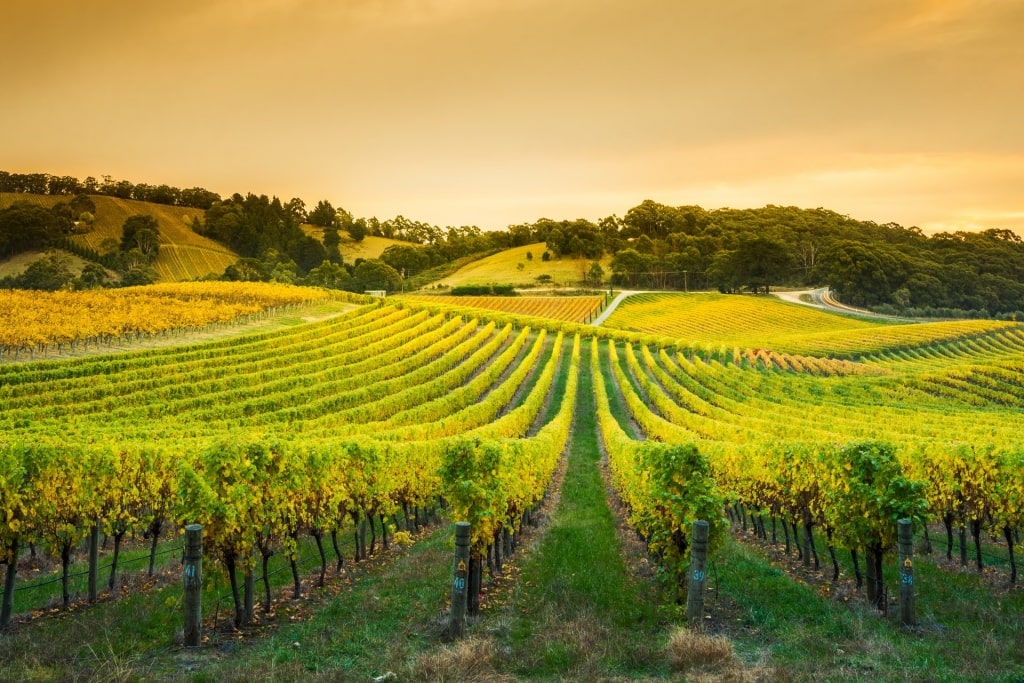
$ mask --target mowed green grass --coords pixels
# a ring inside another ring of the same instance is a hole
[[[103,243],[110,238],[120,243],[124,221],[134,215],[151,215],[158,221],[161,237],[161,250],[154,267],[161,281],[171,282],[196,279],[212,274],[221,275],[225,268],[238,260],[238,255],[217,242],[197,234],[192,228],[194,218],[202,220],[204,212],[200,209],[170,206],[104,196],[90,196],[96,206],[95,222],[90,232],[72,236],[72,240],[101,254],[107,251]],[[0,208],[5,208],[18,201],[26,201],[48,207],[69,201],[69,197],[0,193]]]
[[[665,658],[661,655],[662,637],[668,634],[662,623],[670,619],[670,607],[657,599],[665,597],[652,586],[629,575],[599,469],[600,453],[596,428],[596,409],[589,368],[585,362],[581,367],[575,419],[561,496],[544,536],[535,553],[523,564],[521,580],[508,613],[512,614],[504,644],[511,656],[505,666],[522,679],[597,680],[613,675],[629,680],[649,676],[663,676],[666,672]],[[580,356],[589,357],[589,348]]]

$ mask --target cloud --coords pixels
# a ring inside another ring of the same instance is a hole
[[[201,25],[224,25],[228,22],[250,26],[272,23],[301,23],[309,27],[317,26],[335,28],[382,28],[398,26],[428,26],[501,12],[524,9],[539,4],[541,0],[250,0],[240,3],[235,0],[196,1],[190,0],[191,4],[186,7],[177,5],[179,16],[185,16]]]
[[[912,3],[886,3],[878,9],[878,20],[866,36],[870,45],[876,48],[886,45],[897,50],[947,51],[969,45],[990,49],[999,49],[1006,43],[1019,43],[1019,29],[1024,9],[1017,0],[918,0]]]
[[[1024,154],[1024,43],[1016,33],[1024,23],[1024,3],[1013,0],[804,0],[692,2],[661,0],[626,2],[509,0],[180,0],[172,4],[103,0],[55,5],[14,0],[0,24],[0,58],[9,64],[0,116],[0,166],[19,171],[106,173],[140,182],[205,185],[219,192],[250,191],[330,200],[380,215],[399,213],[430,221],[497,227],[541,215],[600,216],[622,211],[648,197],[669,203],[744,206],[783,203],[834,208],[850,215],[920,225],[1015,219],[1023,178],[1011,168]]]
[[[489,14],[498,11],[521,10],[540,4],[541,0],[359,0],[351,5],[354,12],[360,18],[375,23],[390,23],[410,25],[427,25]]]

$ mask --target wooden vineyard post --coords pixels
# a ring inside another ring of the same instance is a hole
[[[916,624],[915,594],[914,586],[912,522],[908,519],[901,519],[897,521],[898,529],[898,551],[900,567],[900,600],[901,622],[902,626],[912,626]]]
[[[87,586],[89,603],[95,603],[98,599],[99,546],[99,536],[100,532],[99,521],[97,518],[92,526],[90,531],[88,551],[88,582]]]
[[[700,520],[693,522],[690,569],[687,584],[687,621],[690,628],[703,629],[703,617],[704,591],[706,583],[706,565],[709,525],[707,521]]]
[[[186,538],[184,560],[184,646],[199,646],[201,642],[201,627],[202,617],[201,600],[202,578],[202,556],[203,552],[202,527],[198,523],[186,526]]]
[[[454,639],[460,638],[464,635],[466,618],[467,602],[468,575],[470,551],[471,525],[467,522],[457,522],[455,526],[455,538],[454,577],[452,585],[449,625],[449,634]]]
[[[15,535],[7,549],[7,563],[4,584],[3,596],[0,602],[0,631],[9,625],[12,612],[18,562],[19,550],[19,539]]]

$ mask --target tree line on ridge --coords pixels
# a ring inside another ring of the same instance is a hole
[[[463,259],[539,242],[544,243],[543,259],[581,259],[596,262],[606,255],[611,255],[611,284],[619,287],[759,293],[774,287],[830,287],[839,301],[884,312],[908,315],[1022,318],[1024,309],[1024,240],[1010,230],[956,231],[925,235],[920,228],[858,220],[823,208],[808,209],[773,205],[748,209],[705,209],[697,205],[671,206],[647,199],[618,216],[612,215],[596,220],[542,218],[487,232],[476,226],[437,226],[399,216],[389,219],[357,217],[323,199],[310,209],[299,197],[285,202],[274,196],[237,193],[226,198],[198,187],[187,190],[105,179],[101,182],[40,174],[14,174],[0,171],[0,192],[59,195],[70,198],[48,211],[52,219],[20,203],[0,211],[0,259],[27,250],[63,245],[80,221],[89,217],[89,195],[98,194],[203,209],[203,217],[192,226],[196,232],[224,244],[241,257],[220,276],[224,279],[285,281],[359,291],[370,289],[394,290],[423,282],[416,277]],[[399,240],[376,259],[345,261],[339,249],[343,233],[356,242],[370,235]],[[302,229],[304,224],[322,228],[320,240]],[[601,267],[582,270],[601,275]]]

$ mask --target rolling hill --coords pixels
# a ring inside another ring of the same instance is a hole
[[[203,211],[199,209],[164,205],[93,194],[92,199],[96,206],[94,227],[90,232],[71,236],[74,242],[102,254],[110,250],[103,245],[105,241],[111,239],[119,241],[121,237],[121,227],[126,219],[134,215],[149,214],[158,220],[161,236],[161,248],[155,267],[161,281],[170,282],[190,280],[223,273],[224,269],[238,260],[238,255],[220,244],[192,231],[192,223],[195,218],[202,218]],[[27,201],[49,207],[70,198],[58,196],[0,193],[0,208],[5,208],[18,201]]]
[[[358,300],[329,316],[291,309],[292,324],[222,338],[101,355],[0,363],[0,482],[17,507],[0,540],[21,555],[9,580],[11,631],[3,634],[5,676],[10,680],[94,680],[117,665],[127,679],[179,680],[185,655],[199,680],[310,680],[366,680],[365,671],[404,671],[401,680],[442,680],[409,669],[449,651],[439,636],[452,594],[451,521],[470,521],[470,568],[482,586],[471,642],[503,655],[485,660],[502,677],[464,676],[455,680],[884,680],[1020,680],[1024,663],[1015,653],[1022,625],[1024,592],[1010,586],[1016,532],[1022,527],[1019,486],[1024,465],[1020,450],[1024,329],[1019,323],[984,321],[886,325],[814,311],[762,297],[695,294],[638,298],[622,330],[481,310],[454,311],[424,297]],[[708,524],[713,575],[700,623],[740,654],[734,678],[669,677],[665,649],[685,622],[679,599],[698,583],[681,549],[698,518]],[[85,539],[95,539],[94,567],[100,564],[98,510],[124,511],[126,543],[143,561],[157,552],[137,543],[160,516],[168,568],[151,580],[124,566],[119,592],[85,601]],[[167,646],[182,625],[181,524],[195,522],[204,530],[202,647]],[[872,345],[855,359],[795,357],[764,347],[829,334],[829,348]],[[243,604],[232,560],[266,543],[259,603]],[[930,518],[935,551],[924,550],[928,535],[897,555],[892,511],[912,516],[920,534]],[[887,598],[905,585],[919,585],[919,625],[903,626],[903,603]],[[55,539],[72,538],[78,564],[60,566]],[[959,564],[944,520],[964,531]],[[874,557],[866,595],[859,585],[867,551]],[[627,555],[618,538],[630,538],[627,522],[639,533]],[[74,323],[78,306],[56,307]],[[968,529],[977,562],[967,566]],[[154,314],[137,309],[135,321],[148,324]],[[56,586],[71,569],[72,592]],[[976,507],[958,505],[967,489]]]
[[[594,262],[587,259],[564,258],[542,261],[542,254],[546,251],[545,243],[538,243],[512,248],[472,262],[452,274],[440,280],[437,284],[450,287],[477,284],[509,284],[528,287],[543,284],[537,277],[550,276],[550,284],[558,286],[577,285],[584,281],[586,272]],[[611,256],[605,256],[599,261],[607,276],[610,272]],[[533,259],[527,257],[528,252]]]
[[[16,277],[25,271],[31,263],[47,256],[47,252],[32,250],[20,253],[8,259],[0,261],[0,278],[11,277]],[[71,272],[80,273],[88,261],[69,252],[58,250],[66,261]]]
[[[339,249],[346,263],[352,263],[357,259],[370,259],[379,258],[386,248],[393,245],[409,245],[409,243],[398,240],[368,235],[363,240],[358,242],[350,238],[342,229],[339,233],[340,240]],[[303,232],[322,242],[324,231],[322,227],[308,224],[304,224],[302,228]]]

